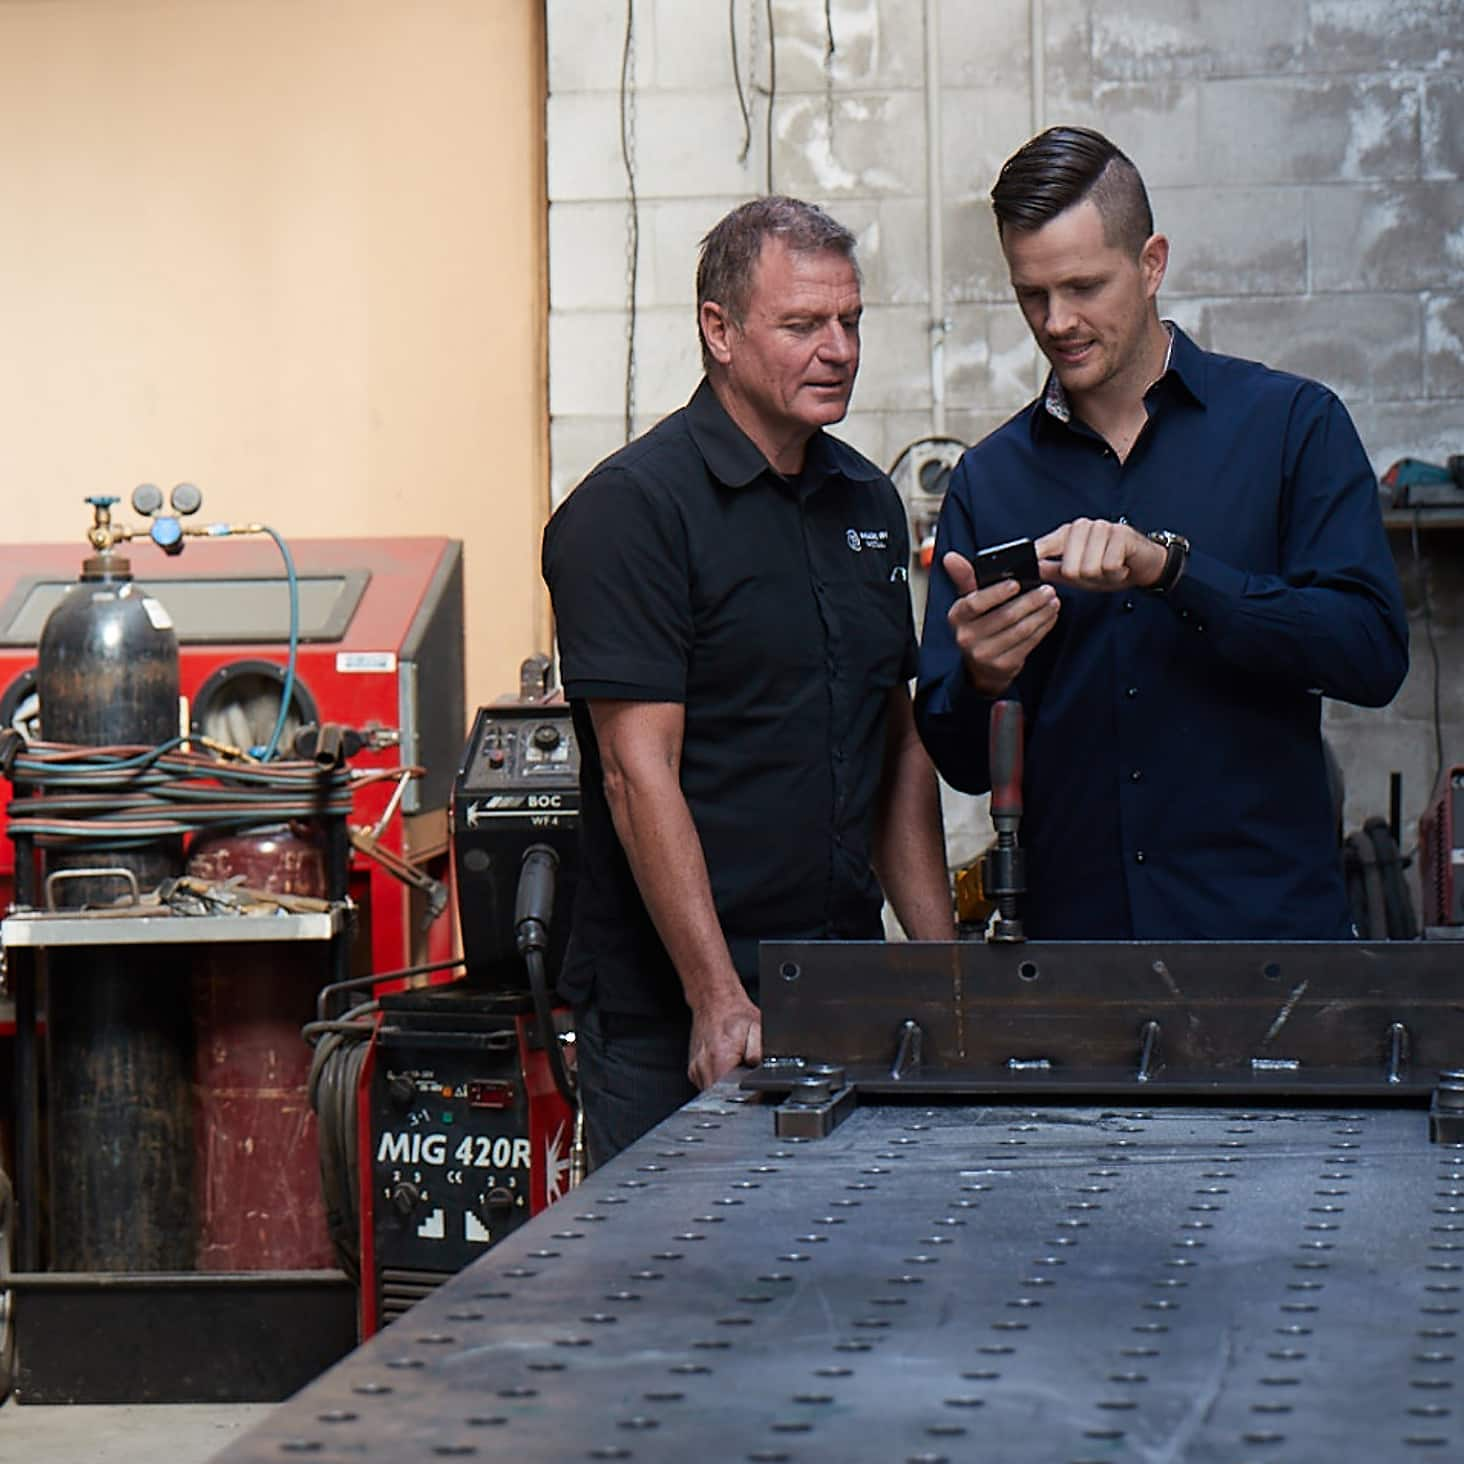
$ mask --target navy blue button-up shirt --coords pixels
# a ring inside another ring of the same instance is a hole
[[[1176,328],[1167,371],[1146,393],[1147,423],[1124,463],[1090,428],[1045,394],[965,455],[953,475],[938,528],[921,655],[916,722],[940,772],[954,787],[974,794],[988,789],[988,701],[968,685],[946,616],[956,596],[940,556],[1049,532],[1080,516],[1181,532],[1193,545],[1186,571],[1172,593],[1099,593],[1060,587],[1060,617],[1007,694],[1020,696],[1026,720],[1023,844],[1027,849],[1026,932],[1047,939],[1336,939],[1351,935],[1320,733],[1321,697],[1376,707],[1392,699],[1407,670],[1407,626],[1398,582],[1381,522],[1375,477],[1348,414],[1333,393],[1315,382],[1201,350]]]

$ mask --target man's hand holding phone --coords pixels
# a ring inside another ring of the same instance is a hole
[[[1057,591],[1041,582],[1036,546],[1029,540],[1017,540],[979,552],[974,563],[959,553],[947,552],[941,562],[958,595],[947,617],[973,687],[986,696],[997,696],[1008,688],[1031,653],[1052,628],[1058,617]]]

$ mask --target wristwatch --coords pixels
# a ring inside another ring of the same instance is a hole
[[[1189,539],[1168,529],[1149,532],[1146,537],[1166,550],[1166,559],[1158,579],[1153,585],[1148,587],[1152,593],[1161,595],[1172,591],[1183,575],[1190,551]]]

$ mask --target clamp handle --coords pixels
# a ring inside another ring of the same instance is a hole
[[[1005,698],[995,702],[991,709],[989,738],[991,782],[991,812],[994,819],[999,815],[1020,819],[1023,811],[1022,796],[1024,723],[1022,703],[1014,698]]]

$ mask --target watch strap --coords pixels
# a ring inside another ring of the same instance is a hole
[[[1158,530],[1147,534],[1149,538],[1166,550],[1166,559],[1158,580],[1149,588],[1152,593],[1162,595],[1171,592],[1181,579],[1185,569],[1190,549],[1189,541],[1183,535],[1167,530]]]

